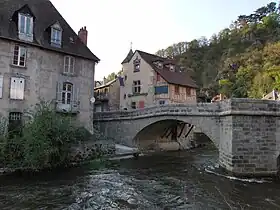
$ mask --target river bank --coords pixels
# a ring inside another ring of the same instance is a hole
[[[131,157],[138,156],[139,152],[137,148],[132,148],[117,144],[107,143],[95,141],[95,142],[84,144],[74,145],[69,159],[69,163],[61,166],[50,168],[39,168],[37,169],[25,167],[18,167],[14,168],[8,167],[4,167],[0,165],[0,175],[23,174],[36,174],[69,168],[77,167],[83,165],[91,163],[96,163],[98,166],[98,163],[103,161],[115,159],[126,156]]]

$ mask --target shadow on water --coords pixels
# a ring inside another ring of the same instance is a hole
[[[234,180],[222,173],[214,167],[217,165],[218,153],[216,149],[211,146],[207,147],[188,151],[161,153],[139,157],[138,160],[128,159],[116,160],[104,165],[100,170],[96,170],[97,168],[95,164],[89,164],[81,167],[62,170],[31,177],[0,177],[0,209],[280,209],[280,198],[277,196],[280,192],[280,183],[269,180],[266,182],[248,182],[251,180]]]

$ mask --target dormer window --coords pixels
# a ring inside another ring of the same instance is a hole
[[[33,17],[27,14],[18,13],[18,25],[19,39],[26,41],[33,41]]]
[[[62,41],[62,30],[59,24],[58,23],[54,24],[51,28],[51,45],[55,47],[61,47]]]
[[[140,70],[140,61],[142,60],[138,59],[138,57],[133,61],[134,65],[134,72],[139,72]]]
[[[163,68],[163,64],[160,62],[159,61],[157,65],[158,67],[158,68],[162,69]]]

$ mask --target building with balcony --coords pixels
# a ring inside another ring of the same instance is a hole
[[[157,105],[161,105],[173,103],[197,103],[196,91],[197,87],[195,83],[187,73],[181,71],[181,70],[174,60],[161,57],[138,50],[134,52],[131,49],[122,63],[123,69],[123,83],[120,88],[120,109],[134,109]]]
[[[51,102],[58,113],[70,113],[82,123],[87,129],[92,130],[92,105],[89,100],[93,95],[95,65],[100,60],[87,48],[87,37],[88,33],[86,27],[82,28],[77,35],[52,4],[49,0],[0,0],[0,114],[0,118],[9,119],[9,125],[15,121],[20,125],[25,115],[26,111],[34,105],[42,100]]]
[[[104,81],[102,85],[98,85],[98,86],[94,88],[94,93],[95,99],[94,110],[97,112],[110,111],[114,111],[119,110],[120,98],[120,87],[119,78],[115,78],[115,79],[106,83],[104,79]]]

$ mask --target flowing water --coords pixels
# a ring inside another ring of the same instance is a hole
[[[37,209],[67,209],[71,210],[82,209],[170,209],[270,209],[280,209],[280,183],[269,179],[264,180],[260,179],[236,179],[233,177],[227,176],[216,169],[218,154],[217,150],[208,146],[209,147],[181,152],[168,152],[139,157],[139,160],[131,159],[116,160],[105,165],[102,169],[96,170],[93,164],[86,165],[82,167],[47,173],[31,177],[20,177],[4,176],[0,177],[0,210],[12,209],[14,210]]]

